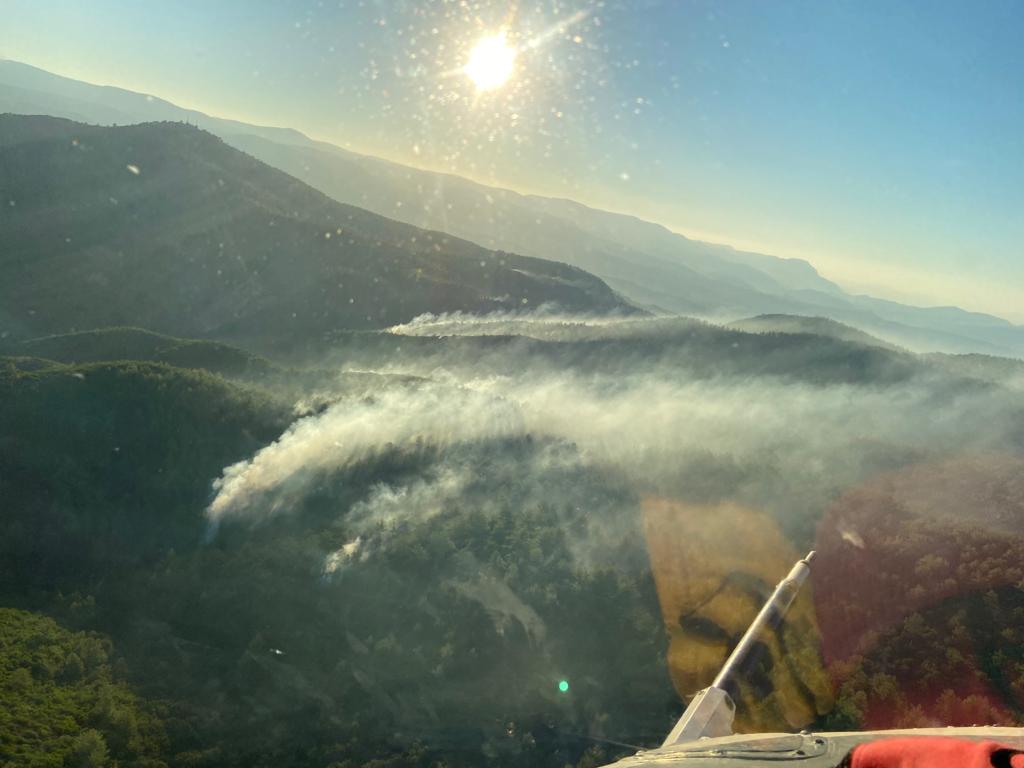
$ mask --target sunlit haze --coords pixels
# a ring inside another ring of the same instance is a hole
[[[954,304],[1024,320],[1024,184],[1024,172],[1023,5],[1007,0],[983,3],[843,2],[731,3],[691,2],[414,3],[290,3],[272,7],[240,2],[70,2],[7,0],[0,37],[0,55],[79,79],[140,90],[217,115],[296,129],[352,149],[528,192],[564,197],[657,221],[682,233],[783,256],[803,257],[841,284],[919,303]]]
[[[464,70],[477,88],[482,91],[491,90],[504,84],[512,76],[515,57],[515,51],[506,42],[504,33],[482,38],[472,50]]]

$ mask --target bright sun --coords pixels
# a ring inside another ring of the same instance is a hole
[[[504,32],[493,36],[482,38],[473,49],[463,70],[479,91],[493,90],[505,83],[512,74],[516,51],[506,44]]]

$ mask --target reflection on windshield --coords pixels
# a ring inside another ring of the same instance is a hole
[[[815,602],[823,636],[822,652],[840,690],[838,714],[841,723],[907,727],[937,724],[1015,723],[1022,704],[1016,636],[1020,614],[1021,567],[1019,517],[1020,460],[1009,456],[992,454],[917,464],[846,492],[827,513],[818,530],[823,559],[816,580]],[[845,602],[828,598],[837,594],[851,595]]]
[[[681,697],[687,697],[710,684],[732,649],[776,586],[798,556],[793,545],[782,536],[775,522],[768,515],[732,504],[696,505],[652,498],[644,507],[648,547],[662,610],[670,636],[668,660],[672,680]],[[784,623],[767,633],[743,667],[738,690],[732,695],[738,706],[736,729],[742,732],[798,730],[812,724],[833,707],[831,687],[818,653],[820,639],[810,599],[804,594],[787,613]]]

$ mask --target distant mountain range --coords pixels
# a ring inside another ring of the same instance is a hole
[[[820,275],[807,261],[747,252],[685,238],[659,225],[625,215],[596,210],[572,201],[519,194],[448,174],[426,171],[347,151],[329,143],[315,141],[294,130],[250,125],[183,109],[161,99],[116,88],[97,86],[61,77],[20,63],[0,60],[0,111],[55,115],[91,123],[118,124],[158,120],[187,121],[219,136],[226,142],[303,181],[332,198],[396,220],[470,240],[485,247],[570,264],[597,275],[634,303],[649,309],[728,321],[750,315],[787,314],[829,318],[847,323],[887,341],[921,351],[976,352],[1024,357],[1024,329],[997,317],[950,307],[921,308],[861,295],[850,295]]]
[[[21,338],[100,327],[134,325],[169,334],[248,341],[254,348],[313,341],[338,329],[383,328],[428,312],[517,310],[552,303],[571,313],[637,312],[597,277],[563,264],[488,250],[445,234],[427,231],[339,203],[194,126],[173,122],[99,128],[55,117],[0,115],[0,312],[0,334]]]

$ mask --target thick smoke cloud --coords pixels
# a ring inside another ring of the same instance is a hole
[[[679,694],[689,693],[723,660],[729,639],[744,628],[759,601],[749,584],[771,585],[799,553],[827,541],[833,570],[841,573],[845,556],[882,557],[882,539],[848,503],[860,487],[891,487],[901,472],[971,456],[984,463],[1024,453],[1024,410],[1009,378],[983,361],[972,361],[967,373],[957,361],[944,361],[818,336],[744,333],[677,318],[586,318],[550,313],[425,317],[384,334],[356,334],[339,339],[337,370],[383,373],[378,389],[317,391],[319,411],[299,419],[275,443],[223,471],[207,513],[213,524],[287,526],[288,515],[316,521],[314,543],[304,550],[324,590],[374,590],[415,564],[416,582],[402,588],[430,620],[447,623],[432,607],[442,594],[449,608],[469,605],[500,638],[521,638],[517,646],[547,679],[564,663],[566,623],[594,621],[604,606],[561,620],[578,598],[567,589],[554,611],[547,590],[605,576],[647,586],[648,616],[661,618],[674,640],[667,661]],[[803,614],[793,615],[776,673],[740,705],[745,722],[763,728],[800,727],[826,712],[833,695],[818,649],[836,638],[823,638],[809,601]],[[974,491],[954,485],[914,497],[913,514],[940,522],[937,498],[969,498]],[[813,597],[838,606],[863,602],[853,586],[838,578]],[[997,533],[998,516],[977,516],[971,524]],[[658,653],[648,647],[634,665],[650,664]],[[540,546],[531,536],[557,537],[557,546]],[[626,622],[630,608],[618,604],[613,614]],[[699,633],[711,626],[720,633],[710,640]]]
[[[392,327],[390,331],[398,335],[438,337],[467,335],[472,336],[517,336],[556,341],[596,338],[627,338],[631,336],[648,336],[662,326],[703,325],[700,321],[673,317],[659,320],[637,315],[621,316],[612,314],[598,315],[567,315],[551,305],[545,305],[532,312],[497,312],[481,316],[460,312],[422,315],[407,323]]]
[[[320,413],[297,421],[279,440],[247,460],[227,468],[215,484],[216,495],[208,510],[212,521],[234,516],[256,520],[292,509],[324,475],[347,468],[383,450],[427,444],[449,452],[440,466],[406,485],[377,487],[347,513],[357,531],[402,519],[425,521],[465,496],[472,483],[474,444],[523,436],[575,446],[571,460],[622,480],[635,495],[660,494],[700,502],[730,500],[768,511],[785,526],[813,536],[812,524],[838,492],[874,473],[928,457],[1016,450],[1020,434],[1013,396],[996,386],[954,381],[922,365],[920,374],[886,382],[813,384],[772,376],[740,376],[710,368],[693,375],[700,362],[684,355],[638,356],[630,370],[597,371],[582,365],[554,368],[560,342],[579,342],[600,356],[602,341],[636,340],[638,346],[694,330],[691,321],[624,318],[576,318],[543,312],[536,315],[427,316],[392,331],[399,334],[436,336],[517,335],[546,340],[543,346],[504,346],[491,350],[441,346],[427,355],[389,354],[376,360],[376,370],[430,377],[431,382],[392,388],[370,398],[342,399]],[[491,462],[513,462],[504,471],[545,482],[554,451],[530,456],[494,454]],[[861,352],[857,347],[835,341],[832,357]],[[906,366],[910,356],[892,352],[893,366]],[[563,488],[541,488],[538,496],[564,494]],[[364,354],[356,363],[364,369],[374,362]]]
[[[318,415],[305,417],[294,423],[280,439],[258,452],[253,458],[230,466],[214,484],[216,495],[207,512],[214,522],[231,515],[265,516],[277,513],[298,502],[309,486],[326,472],[353,465],[389,447],[411,447],[423,441],[440,446],[522,432],[521,416],[512,405],[465,390],[453,390],[448,386],[428,384],[413,391],[398,389],[355,401],[345,400],[334,404]]]

